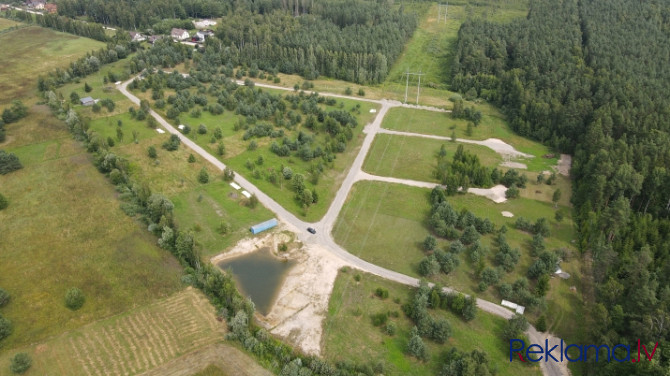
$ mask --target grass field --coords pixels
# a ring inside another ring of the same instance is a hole
[[[0,356],[0,369],[4,370],[8,369],[9,359],[16,351],[28,352],[33,360],[33,364],[27,375],[34,375],[51,373],[73,375],[135,375],[156,367],[193,350],[222,341],[225,330],[225,324],[216,321],[214,309],[204,295],[195,289],[189,288],[163,300],[87,325],[52,338],[9,351]]]
[[[0,83],[0,107],[14,99],[23,98],[36,93],[36,80],[38,75],[54,68],[67,66],[70,62],[82,56],[87,52],[104,47],[104,43],[59,32],[39,27],[29,27],[18,30],[0,34],[0,46],[3,46],[1,62],[3,68]]]
[[[365,260],[389,269],[419,278],[418,265],[425,255],[420,242],[431,232],[427,223],[430,210],[429,199],[430,189],[377,182],[356,182],[332,231],[335,241],[349,251]],[[498,204],[488,199],[470,194],[449,197],[449,201],[456,211],[469,210],[479,217],[489,218],[498,228],[504,224],[508,227],[507,240],[511,247],[518,247],[521,251],[521,257],[514,271],[503,276],[502,281],[512,283],[520,276],[524,276],[533,259],[529,253],[530,234],[513,229],[516,218],[504,218],[500,211],[508,211],[533,221],[541,217],[549,218],[552,235],[546,239],[546,246],[549,250],[563,247],[570,248],[573,233],[571,220],[567,218],[559,224],[553,220],[554,209],[552,204],[529,199],[521,198]],[[562,318],[556,317],[555,331],[570,337],[579,334],[568,318],[581,312],[582,304],[574,304],[582,299],[569,291],[569,286],[577,284],[581,274],[579,257],[563,261],[561,267],[575,277],[567,281],[557,280],[552,282],[554,305],[562,307]],[[499,299],[495,288],[490,288],[481,294],[477,289],[479,281],[475,268],[464,251],[460,256],[460,266],[449,275],[439,274],[430,280],[467,293],[473,293],[492,302]],[[482,236],[482,243],[490,247],[491,251],[487,260],[487,265],[494,265],[493,256],[497,250],[492,243],[492,235]],[[437,246],[444,247],[450,245],[449,241],[440,240]],[[531,319],[533,313],[529,311]]]
[[[407,301],[413,292],[410,287],[394,283],[369,274],[349,270],[338,275],[329,304],[328,315],[324,324],[324,355],[332,361],[345,360],[369,364],[384,363],[384,375],[435,375],[441,368],[441,354],[454,346],[461,351],[469,352],[475,349],[482,350],[487,353],[491,364],[501,376],[540,375],[539,366],[529,367],[517,362],[509,363],[507,356],[507,344],[502,340],[501,335],[505,320],[479,311],[475,320],[467,322],[449,312],[441,310],[429,310],[432,317],[448,319],[452,329],[452,335],[446,343],[441,345],[425,338],[431,360],[424,362],[420,362],[404,353],[409,339],[409,332],[414,325],[402,312],[401,304]],[[397,334],[393,336],[383,333],[382,328],[373,326],[370,316],[380,312],[399,312],[399,318],[389,318],[398,326]],[[374,296],[374,290],[379,287],[389,290],[389,298],[382,300]],[[360,274],[360,282],[353,279],[356,274]]]
[[[21,23],[11,20],[3,18],[0,18],[0,32],[1,32],[6,29],[8,29],[12,27],[21,25]]]
[[[437,182],[434,173],[437,166],[437,154],[440,148],[444,144],[447,151],[447,158],[451,159],[459,145],[463,145],[464,149],[479,156],[482,165],[493,168],[503,161],[501,156],[490,149],[479,145],[464,144],[425,138],[399,136],[379,133],[376,136],[366,157],[363,167],[364,171],[374,175],[385,176],[429,182]]]
[[[389,110],[382,124],[383,128],[400,131],[450,137],[454,132],[457,138],[480,140],[491,138],[501,139],[514,147],[518,150],[536,156],[532,158],[526,158],[518,161],[527,164],[529,171],[542,171],[549,170],[557,164],[558,157],[550,158],[543,158],[544,155],[551,153],[549,148],[537,142],[525,138],[518,135],[511,130],[497,110],[487,104],[478,105],[484,114],[482,123],[474,128],[471,136],[466,135],[467,121],[460,119],[452,119],[448,114],[430,111],[405,108],[393,108]]]

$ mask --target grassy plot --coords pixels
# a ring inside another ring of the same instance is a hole
[[[250,236],[249,227],[254,224],[273,218],[274,214],[259,204],[254,210],[245,205],[246,199],[237,191],[224,182],[216,181],[199,188],[185,192],[171,198],[175,206],[175,215],[177,223],[181,228],[192,229],[198,242],[203,246],[204,256],[210,256],[221,252],[231,246],[244,237]],[[228,223],[230,230],[225,235],[220,232],[220,227],[222,222]]]
[[[448,319],[452,329],[452,335],[445,344],[441,345],[424,338],[431,359],[426,362],[421,362],[405,354],[410,332],[414,325],[402,312],[401,304],[407,301],[412,293],[412,288],[382,279],[375,276],[355,271],[341,272],[336,280],[329,304],[328,315],[324,324],[324,356],[333,361],[344,360],[375,365],[382,362],[385,375],[435,375],[442,366],[441,354],[454,346],[461,351],[469,352],[476,349],[486,352],[491,365],[498,370],[498,375],[505,376],[540,375],[539,366],[527,366],[519,362],[509,363],[506,344],[500,336],[506,320],[479,311],[474,321],[466,322],[450,312],[439,310],[429,310],[432,317]],[[391,336],[383,332],[383,328],[373,326],[370,316],[383,312],[397,312],[399,316],[388,319],[397,325],[397,334]],[[389,298],[382,300],[374,295],[374,290],[379,287],[389,290]],[[359,282],[353,277],[359,275]]]
[[[336,242],[354,254],[365,260],[386,268],[419,278],[418,264],[425,256],[421,243],[430,232],[428,220],[430,210],[429,189],[377,182],[356,182],[332,232]],[[503,275],[502,282],[512,283],[518,278],[524,276],[533,259],[529,253],[530,234],[513,229],[516,218],[504,218],[500,211],[510,211],[516,216],[522,216],[533,221],[541,217],[549,218],[552,235],[546,241],[547,249],[570,248],[573,222],[568,217],[559,224],[553,220],[554,209],[552,204],[521,198],[497,204],[487,198],[467,194],[450,197],[447,201],[458,211],[467,209],[479,217],[490,219],[498,229],[503,224],[508,227],[507,242],[513,248],[518,247],[521,251],[521,257],[514,271]],[[481,294],[477,288],[479,277],[466,252],[461,252],[459,267],[448,275],[442,273],[432,277],[431,281],[455,288],[466,293],[474,293],[487,300],[495,301],[499,299],[496,289],[490,288]],[[579,260],[574,256],[560,265],[563,269],[574,276],[570,281],[554,281],[556,304],[561,306],[566,317],[575,317],[581,308],[571,308],[574,299],[564,293],[568,287],[575,284],[581,274]],[[494,256],[497,250],[493,243],[493,235],[482,236],[482,243],[491,249],[485,264],[495,267]],[[558,332],[570,336],[575,334],[566,318],[556,326]],[[440,239],[437,247],[447,247],[451,242]]]
[[[20,351],[29,353],[34,361],[29,373],[33,375],[51,373],[72,375],[125,374],[131,375],[139,374],[196,349],[222,341],[226,326],[216,320],[214,310],[204,295],[195,289],[189,288],[153,304],[134,309],[130,311],[74,330],[49,339],[45,341],[9,351],[0,356],[0,369],[9,369],[9,357]]]
[[[10,200],[10,206],[0,213],[0,232],[4,235],[0,248],[0,285],[12,295],[12,302],[3,309],[3,314],[14,323],[14,333],[2,344],[9,347],[38,340],[127,309],[173,292],[179,288],[179,276],[181,269],[171,255],[156,246],[156,239],[121,211],[116,200],[114,189],[93,166],[91,159],[63,130],[60,138],[21,147],[8,149],[23,157],[24,169],[0,177],[3,194]],[[66,290],[74,285],[82,289],[88,301],[81,310],[73,312],[65,308],[63,300]],[[35,125],[33,129],[38,132],[41,126]]]
[[[39,74],[57,67],[65,67],[72,61],[84,55],[86,52],[104,47],[104,43],[39,27],[29,27],[5,33],[0,34],[0,46],[2,46],[2,75],[0,82],[0,105],[8,104],[12,99],[24,98],[29,94],[36,92],[36,79]]]
[[[551,166],[555,166],[558,160],[557,156],[550,158],[543,158],[544,155],[551,153],[550,149],[541,144],[518,135],[511,130],[499,112],[491,106],[484,104],[477,105],[484,115],[482,123],[472,129],[472,136],[467,136],[467,121],[460,119],[453,119],[448,114],[430,111],[405,108],[393,108],[389,110],[382,124],[383,128],[400,131],[450,137],[454,134],[459,138],[478,140],[493,138],[501,139],[514,147],[518,150],[536,157],[520,159],[519,162],[526,164],[530,171],[540,171],[551,170]]]
[[[22,24],[16,21],[3,18],[0,18],[0,31],[2,31],[6,29],[17,26],[22,25]]]
[[[437,182],[434,173],[437,166],[437,154],[443,144],[447,151],[447,158],[451,159],[460,143],[417,137],[399,136],[379,133],[375,138],[363,166],[364,171],[374,175],[385,176],[429,182]],[[496,167],[502,160],[501,156],[488,148],[482,146],[467,144],[462,144],[465,151],[478,155],[483,166]]]

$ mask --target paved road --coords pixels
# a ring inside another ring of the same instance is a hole
[[[370,175],[361,171],[362,165],[375,136],[381,129],[382,120],[390,108],[404,106],[408,107],[428,109],[429,107],[405,105],[396,101],[364,99],[336,94],[320,93],[322,95],[359,100],[380,104],[381,108],[372,123],[368,124],[363,131],[366,135],[360,150],[327,212],[319,222],[313,223],[304,222],[288,211],[242,176],[236,175],[235,180],[240,186],[249,192],[256,195],[261,203],[276,214],[278,218],[294,229],[300,240],[306,243],[316,243],[323,247],[354,267],[367,272],[405,285],[418,286],[419,280],[415,278],[390,270],[368,262],[350,253],[338,245],[332,237],[332,229],[342,207],[354,183],[358,180]],[[150,114],[169,132],[178,136],[184,145],[190,148],[222,171],[226,166],[217,158],[206,151],[171,125],[151,109]],[[478,307],[487,312],[507,319],[513,316],[513,312],[497,304],[478,298],[477,303]],[[560,376],[569,375],[566,367],[562,367],[554,363],[540,363],[545,376]],[[134,103],[139,105],[140,100],[126,89],[132,78],[116,87]],[[541,343],[541,335],[531,326],[527,333],[532,343]],[[290,91],[291,89],[265,84],[257,84],[257,86]],[[313,227],[317,230],[317,234],[310,234],[306,232],[306,227]],[[446,287],[444,291],[456,291]]]

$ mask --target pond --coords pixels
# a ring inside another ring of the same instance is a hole
[[[257,251],[222,261],[216,265],[224,271],[230,270],[241,294],[246,297],[250,297],[254,303],[257,311],[264,316],[268,314],[286,276],[290,270],[295,264],[295,260],[282,260],[272,255],[270,248],[266,247]]]

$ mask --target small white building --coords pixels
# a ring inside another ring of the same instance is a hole
[[[171,37],[175,40],[185,40],[189,39],[190,36],[187,30],[175,28],[174,27],[171,31]]]
[[[98,100],[91,98],[93,97],[88,96],[80,99],[80,103],[84,106],[91,106],[98,102],[96,101]]]
[[[506,300],[502,300],[501,305],[512,309],[518,314],[523,314],[525,311],[525,307],[512,302]]]
[[[148,38],[142,34],[138,32],[131,31],[129,33],[132,42],[139,42],[144,41]]]

